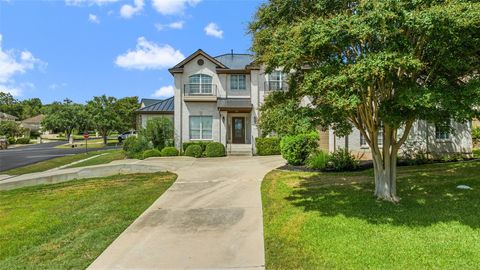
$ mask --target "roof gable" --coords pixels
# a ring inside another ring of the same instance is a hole
[[[199,48],[198,50],[173,67],[168,70],[172,73],[176,71],[182,70],[185,65],[186,64],[195,58],[200,55],[204,57],[213,63],[217,66],[217,68],[227,69],[229,68],[213,57],[209,55]]]

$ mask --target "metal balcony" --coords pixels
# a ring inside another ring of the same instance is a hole
[[[265,91],[286,91],[288,90],[288,86],[287,82],[283,81],[266,81],[265,84]]]
[[[217,99],[217,85],[213,84],[185,84],[184,87],[184,100],[187,101],[216,101]]]

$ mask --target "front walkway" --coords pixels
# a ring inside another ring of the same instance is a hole
[[[261,181],[267,172],[284,164],[284,160],[278,156],[272,157],[234,157],[201,159],[179,158],[158,158],[142,161],[142,163],[159,165],[179,176],[173,187],[168,190],[133,223],[93,262],[89,269],[137,269],[220,268],[264,268],[264,254],[262,209],[260,187]]]

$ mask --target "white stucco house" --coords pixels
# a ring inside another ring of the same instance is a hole
[[[174,78],[174,94],[173,101],[175,136],[175,145],[180,150],[184,142],[199,140],[220,142],[225,145],[228,154],[256,154],[255,143],[256,138],[262,135],[257,125],[257,121],[259,117],[259,108],[267,95],[273,91],[284,91],[288,89],[284,74],[277,70],[268,75],[262,67],[254,64],[252,55],[228,53],[214,57],[201,50],[198,50],[169,70]],[[414,126],[409,137],[407,144],[432,153],[457,153],[470,154],[472,150],[471,123],[451,123],[453,130],[427,123],[423,121],[417,121]],[[346,148],[355,153],[364,154],[364,158],[370,158],[369,149],[358,130],[354,130],[348,137],[335,136],[333,130],[320,131],[320,148],[330,152],[340,148]]]

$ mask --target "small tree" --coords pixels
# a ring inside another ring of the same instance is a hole
[[[127,97],[119,99],[116,102],[117,112],[121,120],[120,122],[119,131],[132,130],[136,128],[136,115],[135,111],[139,108],[139,101],[137,95],[132,97]]]
[[[63,103],[55,102],[46,109],[46,113],[45,117],[42,122],[42,127],[47,130],[60,130],[65,131],[66,137],[68,141],[74,129],[78,128],[84,117],[82,113],[84,109],[82,105],[73,103],[70,99],[65,99]]]
[[[8,138],[12,138],[22,136],[26,131],[25,129],[21,127],[19,123],[12,121],[0,121],[0,136],[5,136]]]
[[[467,121],[479,114],[477,110],[480,100],[480,85],[478,72],[480,68],[480,4],[476,1],[413,1],[399,0],[351,1],[336,0],[322,1],[272,0],[260,7],[250,27],[253,38],[253,50],[257,56],[257,62],[266,64],[268,73],[277,67],[294,74],[289,78],[290,90],[285,96],[298,103],[307,96],[311,101],[312,120],[334,128],[338,136],[348,134],[353,124],[361,133],[372,150],[375,179],[375,197],[389,201],[398,201],[396,190],[396,160],[398,151],[407,138],[414,122],[419,119],[436,122],[450,118],[459,121]],[[283,106],[274,99],[267,99],[268,106]],[[378,135],[384,138],[382,148],[377,141]]]
[[[142,131],[142,135],[144,135],[147,139],[149,141],[158,149],[162,149],[167,146],[173,146],[173,141],[174,131],[173,122],[169,118],[165,117],[161,117],[152,119],[147,122],[146,128]]]
[[[91,120],[91,124],[100,134],[103,138],[104,144],[107,144],[107,139],[110,132],[118,129],[121,125],[121,119],[117,112],[117,107],[116,103],[117,99],[113,97],[108,97],[103,95],[101,96],[95,97],[91,100],[87,102],[87,111],[89,116]]]

